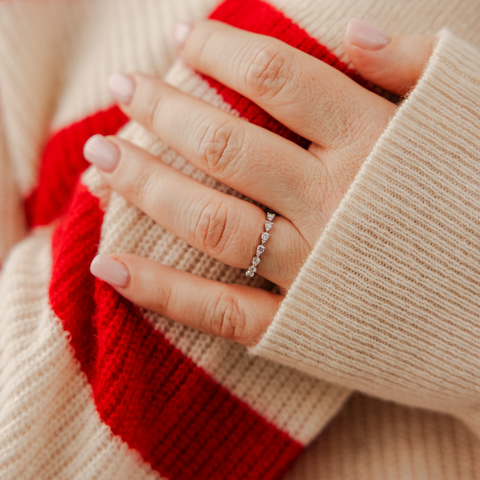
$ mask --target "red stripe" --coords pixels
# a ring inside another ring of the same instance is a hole
[[[276,38],[302,51],[311,55],[344,73],[358,83],[366,88],[373,90],[374,86],[364,79],[332,53],[325,46],[320,44],[306,32],[299,27],[272,6],[260,0],[228,0],[223,3],[210,15],[211,19],[219,20],[250,32],[266,35]],[[250,100],[212,78],[202,75],[205,80],[220,93],[224,100],[251,122],[268,129],[306,148],[310,145],[309,141],[288,129],[257,105]]]
[[[57,229],[53,239],[53,268],[49,296],[54,312],[62,321],[65,330],[69,332],[76,356],[92,387],[96,406],[102,420],[131,447],[137,449],[145,460],[162,475],[177,480],[275,479],[299,455],[302,446],[277,429],[214,381],[201,369],[174,347],[140,315],[139,311],[107,285],[94,279],[89,273],[89,265],[96,252],[100,236],[100,229],[103,215],[95,198],[80,184],[67,216]]]
[[[114,134],[129,120],[116,105],[105,110],[97,112],[56,132],[49,140],[42,156],[38,187],[25,199],[25,208],[28,222],[30,226],[47,225],[66,212],[71,197],[79,176],[89,165],[83,157],[83,146],[87,139],[94,134],[110,135]]]
[[[70,333],[70,340],[83,370],[90,379],[94,370],[97,351],[96,342],[97,333],[93,323],[93,319],[96,309],[94,295],[94,278],[90,273],[88,267],[98,250],[99,236],[103,219],[103,213],[100,209],[98,198],[92,196],[82,184],[78,182],[76,194],[69,207],[68,213],[54,232],[52,239],[52,271],[49,292],[49,299],[55,314],[62,320],[65,330]]]

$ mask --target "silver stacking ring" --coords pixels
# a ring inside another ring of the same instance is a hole
[[[275,217],[275,214],[268,212],[267,215],[267,219],[265,223],[265,231],[261,235],[261,245],[257,245],[256,254],[253,258],[252,264],[246,272],[246,276],[253,278],[257,269],[256,268],[261,261],[260,256],[264,253],[265,249],[265,244],[270,237],[270,233],[268,233],[272,228],[274,224],[273,221]]]

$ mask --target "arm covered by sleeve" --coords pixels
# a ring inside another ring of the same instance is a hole
[[[418,84],[401,106],[364,165],[289,292],[271,326],[251,352],[349,388],[392,401],[453,414],[462,419],[480,435],[480,52],[447,32],[442,30],[433,54]]]

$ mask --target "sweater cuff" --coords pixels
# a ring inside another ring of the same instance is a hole
[[[271,326],[251,352],[346,387],[389,400],[456,414],[480,428],[480,250],[480,52],[443,30],[434,52],[418,84],[401,106],[371,153],[287,295]]]

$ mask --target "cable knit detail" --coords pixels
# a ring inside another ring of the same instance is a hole
[[[266,334],[251,351],[316,376],[381,398],[450,413],[466,420],[471,427],[480,433],[480,320],[480,104],[480,53],[447,31],[443,31],[430,61],[419,83],[400,108],[364,165],[344,200],[325,230]]]

